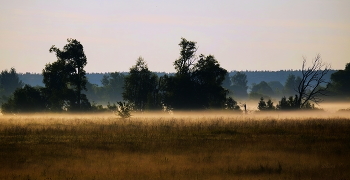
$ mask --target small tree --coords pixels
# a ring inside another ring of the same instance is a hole
[[[261,97],[259,102],[258,105],[258,109],[261,111],[266,110],[267,105],[266,102],[265,102],[263,97]]]
[[[49,92],[57,91],[57,85],[61,91],[57,93],[61,95],[56,97],[55,97],[52,103],[54,103],[57,99],[60,103],[55,105],[54,109],[60,110],[63,102],[68,101],[69,103],[68,109],[73,110],[80,110],[78,111],[89,109],[90,105],[91,106],[87,99],[85,94],[82,93],[83,90],[87,90],[86,87],[87,80],[86,75],[84,68],[87,63],[87,59],[84,52],[83,46],[80,42],[75,39],[67,39],[68,44],[65,45],[62,50],[61,50],[53,45],[49,50],[50,53],[55,52],[57,59],[57,61],[51,64],[47,64],[43,72],[43,81],[45,85],[48,93]],[[56,96],[53,92],[48,96]]]
[[[276,109],[271,100],[270,98],[266,103],[263,97],[262,96],[258,104],[258,109],[261,111],[269,111],[274,110]]]
[[[240,111],[240,108],[237,103],[233,98],[230,97],[226,99],[225,108],[225,109],[229,110],[233,110]]]
[[[267,102],[267,109],[270,110],[275,110],[276,108],[273,104],[273,103],[270,98]]]
[[[296,97],[291,96],[287,97],[289,98],[283,97],[277,106],[277,109],[282,110],[289,110],[306,109],[313,109],[314,106],[312,105],[308,102],[301,107],[299,107],[298,103],[298,99],[299,99],[297,95],[294,96]]]
[[[131,116],[130,111],[131,111],[133,106],[131,106],[133,105],[128,103],[122,102],[117,102],[118,105],[117,110],[117,114],[123,119],[129,118]]]

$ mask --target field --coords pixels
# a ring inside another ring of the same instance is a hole
[[[342,179],[350,179],[350,114],[329,113],[321,112],[314,114],[299,113],[293,114],[276,113],[272,114],[234,114],[219,112],[195,112],[184,114],[175,112],[174,114],[135,114],[130,119],[124,120],[118,119],[114,114],[87,114],[83,115],[55,114],[16,116],[0,116],[0,179],[4,180],[29,179],[65,179],[69,180],[80,179],[212,179]]]

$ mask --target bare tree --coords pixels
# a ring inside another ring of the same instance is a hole
[[[309,100],[317,104],[323,100],[319,97],[326,94],[326,86],[325,88],[321,87],[322,84],[327,83],[327,82],[324,77],[329,71],[331,67],[330,65],[323,62],[322,61],[321,56],[318,54],[313,61],[311,66],[309,67],[305,67],[306,65],[306,58],[303,58],[302,73],[302,77],[300,82],[296,90],[297,94],[297,98],[296,105],[297,107],[302,108],[309,104]]]

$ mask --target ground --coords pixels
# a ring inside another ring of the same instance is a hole
[[[0,116],[0,179],[346,179],[350,177],[350,114],[320,112],[316,114],[300,113],[287,114],[283,113],[272,113],[264,114],[258,113],[245,115],[241,113],[237,114],[225,112],[200,112],[182,113],[174,111],[174,114],[158,113],[133,114],[131,118],[125,120],[119,119],[114,114],[89,114],[80,115],[62,114],[50,114],[14,116]]]

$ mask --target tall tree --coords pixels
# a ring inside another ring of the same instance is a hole
[[[61,88],[65,95],[61,101],[65,101],[68,96],[69,108],[72,110],[82,110],[89,107],[89,103],[85,94],[82,93],[82,90],[86,90],[86,84],[87,82],[86,73],[84,69],[87,63],[87,59],[85,55],[83,47],[81,43],[75,39],[67,39],[68,44],[65,45],[62,50],[61,50],[53,45],[48,51],[53,52],[57,55],[57,61],[51,64],[46,65],[45,69],[43,71],[44,79],[43,81],[47,87],[49,91],[54,90],[50,87],[54,84],[53,80],[59,79],[63,82],[59,82],[63,85]],[[60,75],[55,74],[57,71]]]
[[[191,69],[194,65],[196,60],[195,52],[197,51],[196,42],[186,40],[185,38],[181,38],[181,43],[180,41],[179,45],[181,48],[180,53],[180,57],[174,63],[175,68],[177,72],[177,74],[181,75],[188,74],[190,73]]]
[[[199,109],[224,107],[227,91],[222,86],[222,82],[224,81],[227,71],[219,66],[220,65],[213,55],[208,55],[210,56],[200,55],[197,62],[198,57],[196,57],[195,53],[197,49],[196,43],[182,38],[179,46],[181,47],[180,52],[180,59],[175,60],[174,64],[176,71],[175,75],[170,77],[166,76],[164,78],[165,85],[163,86],[165,90],[164,101],[167,107],[178,109]]]
[[[57,61],[52,63],[46,64],[46,65],[42,72],[43,76],[43,83],[45,84],[44,93],[48,102],[48,109],[51,111],[60,111],[67,106],[69,106],[65,103],[68,101],[68,97],[70,97],[72,92],[73,91],[68,88],[69,76],[69,71],[67,71],[67,62],[65,61]]]
[[[329,72],[330,68],[330,65],[323,62],[322,61],[321,56],[318,54],[313,61],[311,66],[309,67],[305,67],[306,65],[306,59],[304,58],[302,66],[302,75],[301,80],[297,88],[296,106],[300,108],[302,108],[309,104],[309,100],[317,104],[318,103],[323,100],[319,96],[325,95],[327,88],[322,88],[320,85],[328,83],[325,79],[325,75]]]
[[[135,65],[130,68],[129,75],[125,76],[124,85],[123,99],[128,101],[134,104],[136,110],[144,110],[148,104],[154,105],[158,103],[153,102],[149,102],[155,99],[156,94],[155,94],[157,87],[157,83],[158,79],[156,75],[150,71],[149,71],[148,67],[146,63],[142,57],[139,57]]]
[[[175,59],[174,65],[176,72],[174,76],[169,76],[163,77],[166,83],[165,88],[166,94],[164,98],[165,103],[169,106],[179,109],[187,109],[195,107],[197,103],[196,97],[197,97],[195,88],[195,84],[193,83],[192,79],[194,68],[197,58],[195,53],[197,52],[196,42],[186,40],[185,38],[181,38],[181,42],[178,44],[180,47],[180,56],[176,61]]]
[[[205,108],[223,108],[226,98],[227,91],[222,87],[222,83],[224,80],[228,70],[223,69],[213,55],[205,56],[202,53],[199,57],[199,61],[195,64],[193,76],[194,81],[197,86],[196,91],[197,96],[201,106]]]

